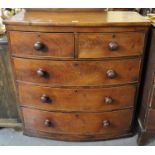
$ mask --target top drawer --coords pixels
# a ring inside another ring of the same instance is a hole
[[[64,58],[73,58],[74,56],[74,34],[70,33],[51,33],[23,32],[11,32],[13,31],[9,32],[10,40],[11,45],[12,55],[24,57],[37,56],[43,57]]]
[[[142,32],[124,32],[122,33],[80,33],[79,36],[79,52],[78,57],[81,58],[103,58],[113,57],[132,56],[139,55],[142,53],[144,44],[144,38],[145,34]]]

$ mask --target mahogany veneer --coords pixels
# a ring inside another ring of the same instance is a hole
[[[52,86],[102,86],[107,85],[118,84],[133,83],[139,81],[140,60],[139,58],[135,59],[110,60],[106,61],[55,61],[47,60],[45,61],[41,60],[14,58],[13,57],[13,61],[16,75],[16,79],[19,81],[24,81]],[[110,76],[114,76],[115,77],[110,77]]]
[[[25,84],[20,82],[18,85],[20,100],[21,105],[26,107],[30,107],[44,110],[53,111],[66,111],[68,112],[73,111],[94,112],[101,112],[120,109],[134,107],[134,103],[135,95],[137,87],[136,85],[121,86],[117,87],[101,88],[84,88],[86,89],[80,88],[56,88],[46,87],[28,84]]]
[[[125,32],[123,33],[90,33],[84,34],[86,33],[80,33],[78,37],[79,37],[79,58],[101,58],[112,57],[131,56],[138,55],[143,52],[144,40],[144,36],[145,38],[144,32]],[[111,49],[112,47],[110,46],[116,46],[116,51],[115,49]],[[138,44],[139,46],[136,45]]]
[[[46,33],[22,32],[17,32],[11,31],[10,34],[10,41],[13,46],[11,46],[12,55],[19,56],[25,56],[23,57],[29,56],[33,56],[38,57],[36,56],[46,57],[50,57],[55,58],[53,57],[59,58],[59,57],[73,58],[74,56],[74,34],[70,33]],[[43,47],[39,49],[38,48],[38,52],[35,51],[37,50],[33,47],[39,45],[39,43],[42,44]],[[27,51],[25,52],[20,52],[22,51]],[[19,39],[20,37],[20,41]],[[36,41],[37,39],[37,43]]]
[[[149,26],[149,22],[135,12],[106,12],[102,9],[49,9],[45,10],[35,9],[29,9],[22,12],[10,19],[5,21],[6,26],[9,39],[11,57],[15,80],[17,85],[17,95],[19,102],[19,106],[23,119],[23,124],[24,134],[29,135],[65,140],[85,141],[86,140],[101,140],[111,138],[123,137],[132,134],[134,130],[134,118],[138,92],[141,76],[141,72],[143,61],[143,56],[145,49],[145,43],[147,31]]]

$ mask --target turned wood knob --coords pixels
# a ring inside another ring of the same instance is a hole
[[[108,120],[104,120],[103,123],[103,127],[105,128],[110,126],[110,122]]]
[[[54,125],[50,120],[46,119],[44,122],[45,127],[54,127]]]
[[[43,94],[40,98],[43,103],[51,103],[52,101],[49,96],[48,96],[45,94]]]
[[[114,51],[118,50],[119,46],[117,42],[110,42],[108,45],[109,50]]]
[[[47,73],[46,71],[42,69],[38,69],[37,71],[37,75],[41,77],[46,77]]]
[[[115,78],[117,75],[115,71],[113,70],[108,70],[107,73],[107,77],[111,79]]]
[[[43,49],[44,48],[44,44],[42,42],[38,41],[34,44],[34,49],[38,51]]]
[[[105,103],[110,104],[114,101],[113,100],[112,97],[105,97]]]

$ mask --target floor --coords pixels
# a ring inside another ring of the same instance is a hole
[[[0,146],[37,146],[35,145],[40,146],[135,146],[137,145],[136,141],[137,139],[137,135],[136,135],[133,137],[119,139],[113,140],[102,141],[92,142],[68,142],[52,140],[44,139],[33,137],[29,137],[22,134],[22,132],[16,131],[14,129],[4,128],[2,129],[0,129]],[[152,139],[148,145],[153,146],[155,146],[155,138],[153,141]]]

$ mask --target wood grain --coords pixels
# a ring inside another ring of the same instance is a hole
[[[143,50],[144,42],[144,38],[145,36],[143,32],[131,32],[129,33],[87,33],[80,33],[79,36],[79,58],[97,58],[112,57],[131,56],[138,55],[142,54]],[[109,49],[109,43],[115,43],[118,45],[118,49],[114,50],[113,51]]]
[[[134,12],[114,12],[112,11],[106,12],[101,9],[93,11],[89,9],[54,9],[46,11],[38,9],[34,10],[30,9],[22,12],[10,19],[3,21],[6,25],[8,36],[10,40],[10,48],[16,83],[18,87],[18,92],[23,119],[24,134],[56,139],[63,140],[98,140],[110,138],[115,138],[132,134],[135,126],[134,122],[135,118],[133,118],[137,109],[136,108],[137,95],[140,83],[142,66],[145,46],[144,40],[150,24],[145,18]],[[38,41],[42,42],[49,48],[48,53],[36,54],[33,45],[37,49],[43,46]],[[113,49],[118,49],[115,51],[107,51],[107,43]],[[109,44],[110,40],[114,43]]]
[[[94,27],[103,26],[146,26],[150,25],[150,22],[136,12],[124,11],[102,11],[78,12],[80,11],[76,12],[77,11],[71,12],[63,12],[39,11],[23,11],[16,15],[10,19],[7,19],[3,22],[7,25],[31,25],[36,26],[34,25],[41,26],[90,26],[96,26]]]
[[[105,140],[122,138],[129,137],[133,136],[133,133],[131,129],[127,130],[114,132],[102,134],[97,134],[85,135],[74,133],[76,134],[72,134],[56,133],[50,133],[39,131],[37,131],[33,129],[32,130],[30,129],[25,129],[24,127],[24,135],[30,136],[29,135],[33,136],[38,137],[49,139],[52,139],[66,141],[72,141],[70,142],[76,141],[83,142],[88,141],[86,142],[95,141],[101,141]]]
[[[124,60],[98,61],[61,61],[39,60],[25,59],[17,58],[13,58],[16,75],[16,80],[31,82],[40,84],[42,83],[47,85],[56,86],[97,86],[117,84],[123,84],[133,82],[138,82],[139,76],[140,63],[140,59],[130,59]],[[112,79],[107,78],[107,71],[109,70],[114,70],[117,74],[116,78]],[[38,69],[42,69],[42,70],[46,71],[47,75],[46,77],[41,77],[37,75],[37,71]]]
[[[73,134],[71,133],[84,134],[100,134],[114,132],[118,131],[129,130],[131,126],[132,116],[132,111],[131,109],[119,111],[102,113],[59,113],[42,111],[26,108],[22,108],[22,110],[24,118],[25,128],[27,129],[31,129],[36,128],[36,130],[41,131],[53,133],[66,133]],[[44,122],[45,120],[49,120],[53,123],[53,127],[46,127],[44,126]],[[104,120],[108,120],[110,122],[110,126],[106,127],[103,127],[103,122]]]
[[[44,33],[55,32],[53,33],[62,32],[60,33],[65,32],[65,33],[67,32],[71,33],[72,32],[83,32],[87,33],[89,32],[94,33],[99,32],[103,33],[104,32],[116,32],[114,33],[119,32],[123,32],[121,33],[128,32],[133,32],[142,31],[147,32],[148,28],[149,27],[143,26],[124,26],[126,27],[120,26],[116,27],[112,26],[104,27],[100,26],[102,27],[94,27],[96,26],[90,27],[86,27],[82,26],[84,27],[68,26],[69,27],[56,26],[52,27],[47,25],[45,26],[23,25],[25,26],[19,25],[7,25],[7,30],[10,31],[23,31],[23,32],[27,31],[30,32],[28,31],[39,32],[46,32]]]
[[[74,35],[71,33],[43,33],[35,32],[37,33],[31,32],[9,32],[11,48],[12,55],[20,56],[24,56],[24,57],[28,56],[43,57],[47,57],[62,58],[60,57],[69,58],[74,58]],[[39,50],[40,51],[35,50],[34,45],[38,41],[45,45],[44,46],[43,49]]]
[[[109,111],[113,110],[122,109],[135,106],[134,105],[134,101],[136,89],[136,85],[131,85],[119,87],[107,88],[84,88],[86,89],[80,88],[54,88],[37,86],[29,84],[18,83],[18,87],[19,95],[21,106],[24,106],[34,108],[51,111],[75,111],[92,112],[96,112]],[[42,102],[41,97],[43,95],[47,95],[50,99],[50,101],[46,103]],[[113,101],[109,104],[105,102],[105,97],[111,97]]]

